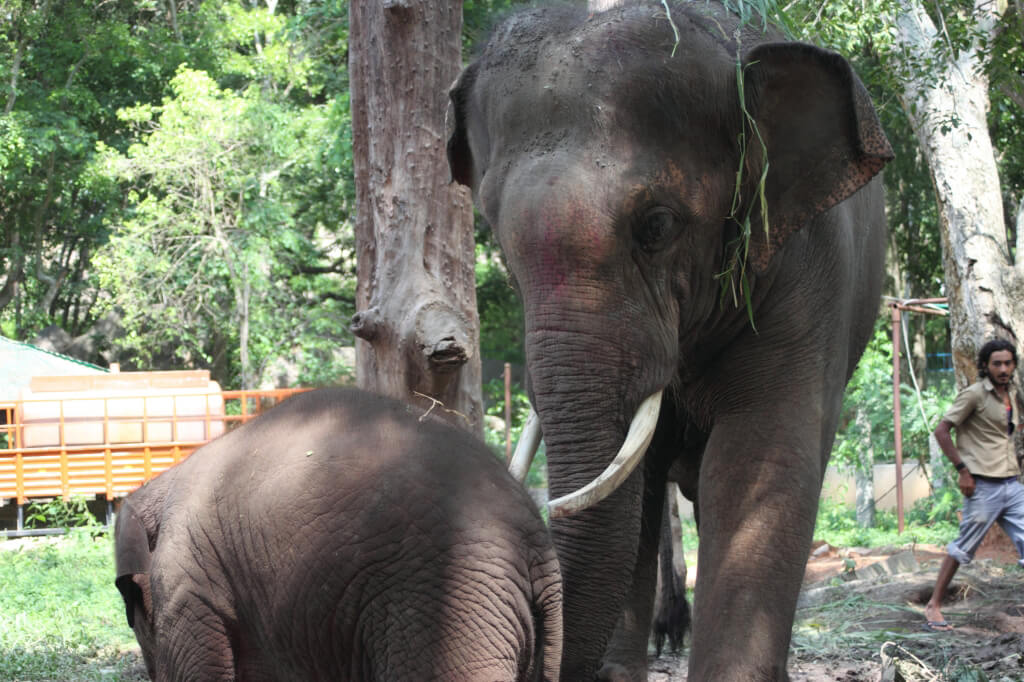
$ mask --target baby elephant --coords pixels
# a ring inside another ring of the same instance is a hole
[[[116,522],[116,580],[152,680],[418,680],[558,680],[562,643],[561,575],[547,530],[529,497],[485,446],[471,435],[431,420],[423,421],[402,403],[356,390],[324,389],[295,396],[252,422],[212,442],[127,497]]]

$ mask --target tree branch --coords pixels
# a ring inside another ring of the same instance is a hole
[[[298,265],[293,268],[293,273],[310,275],[317,274],[346,274],[343,266],[344,260],[340,259],[328,265],[314,265],[302,264]]]
[[[1015,88],[1005,81],[998,82],[998,90],[1024,112],[1024,79],[1017,78],[1021,87]]]
[[[14,55],[11,67],[11,75],[9,87],[9,92],[4,111],[5,115],[10,113],[13,109],[17,95],[17,84],[20,70],[20,66],[25,48],[25,43],[21,42],[18,46]]]
[[[0,289],[0,310],[6,307],[15,297],[18,283],[23,280],[24,274],[24,254],[19,247],[20,245],[20,232],[15,228],[10,241],[12,266],[8,272],[2,289]]]
[[[171,22],[172,28],[178,42],[183,43],[183,36],[178,21],[177,15],[176,0],[167,0],[167,4],[169,9],[169,17]]]

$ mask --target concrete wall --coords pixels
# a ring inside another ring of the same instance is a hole
[[[896,511],[897,499],[895,464],[877,464],[874,468],[874,487],[876,510]],[[856,499],[856,487],[853,474],[841,474],[833,467],[828,467],[823,485],[822,497],[837,501],[845,502],[850,508],[855,507]],[[924,471],[916,461],[906,462],[902,465],[904,510],[909,509],[916,501],[929,495],[929,485]]]
[[[852,473],[841,473],[834,466],[827,469],[822,491],[822,498],[843,502],[851,508],[855,508],[856,496],[856,486]],[[891,511],[896,510],[897,494],[895,484],[895,464],[877,464],[874,468],[874,485],[876,509]],[[928,481],[923,471],[915,461],[903,463],[903,488],[904,510],[908,510],[914,502],[929,495]],[[684,518],[692,518],[692,504],[680,495],[678,497],[680,513]]]

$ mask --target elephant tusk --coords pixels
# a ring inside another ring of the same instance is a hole
[[[590,507],[604,499],[618,488],[632,473],[643,457],[652,439],[657,424],[663,392],[659,391],[646,398],[638,409],[632,420],[624,443],[610,465],[593,481],[580,489],[549,502],[550,518],[564,517]]]
[[[539,417],[535,411],[531,408],[512,457],[509,462],[508,468],[511,474],[521,483],[525,482],[530,466],[537,451],[542,438],[542,432]]]

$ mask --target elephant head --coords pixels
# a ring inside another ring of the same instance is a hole
[[[783,42],[702,3],[681,5],[645,2],[592,15],[580,8],[548,8],[521,13],[504,22],[451,89],[448,153],[453,179],[471,187],[476,205],[495,233],[524,306],[530,391],[547,447],[553,517],[587,509],[552,524],[566,585],[564,675],[588,680],[608,649],[621,648],[615,624],[642,620],[653,572],[650,547],[667,469],[680,457],[699,463],[702,524],[701,566],[733,571],[728,544],[751,522],[778,530],[782,551],[798,556],[813,527],[813,510],[845,383],[869,335],[879,290],[884,231],[876,182],[870,196],[860,191],[893,156],[865,89],[844,58],[811,45]],[[779,577],[778,601],[759,608],[781,612],[768,626],[756,652],[734,664],[709,656],[705,670],[732,671],[738,680],[761,664],[746,662],[759,655],[784,676],[785,649],[800,568]],[[729,508],[729,486],[769,486],[775,496],[792,464],[799,463],[796,528],[787,531],[782,509]],[[805,308],[821,293],[841,295],[836,310],[815,323]],[[709,612],[724,606],[737,575],[708,590]],[[687,450],[687,430],[700,432],[700,450]],[[701,609],[697,610],[694,647],[701,641]],[[742,615],[721,632],[742,631]],[[747,444],[742,431],[754,427]]]

